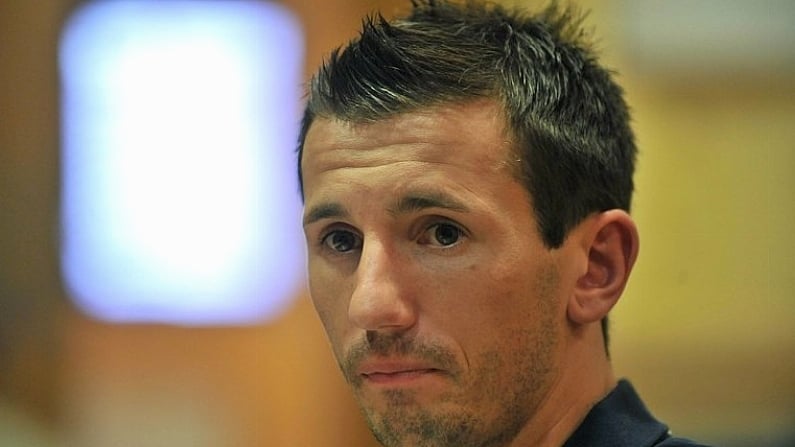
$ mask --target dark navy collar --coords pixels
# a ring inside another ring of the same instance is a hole
[[[630,383],[621,379],[615,389],[593,407],[582,423],[576,430],[563,447],[647,447],[656,445],[669,436],[668,427],[655,419],[647,409]]]

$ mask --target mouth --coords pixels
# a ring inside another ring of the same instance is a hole
[[[366,383],[381,386],[409,386],[418,384],[424,380],[441,378],[447,375],[445,371],[428,365],[416,364],[412,364],[405,362],[371,362],[363,364],[359,369],[358,376]]]

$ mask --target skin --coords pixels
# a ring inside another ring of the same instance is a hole
[[[513,174],[511,143],[498,104],[485,100],[430,108],[371,123],[351,123],[319,117],[307,133],[302,164],[305,199],[304,225],[308,248],[310,293],[337,359],[376,437],[386,446],[517,446],[562,444],[593,405],[616,385],[604,350],[599,321],[619,298],[637,251],[637,232],[625,212],[595,213],[575,228],[560,248],[547,249],[538,233],[529,195]]]

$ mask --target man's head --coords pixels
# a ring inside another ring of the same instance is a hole
[[[621,294],[637,252],[637,232],[628,214],[635,150],[621,91],[581,44],[575,17],[551,8],[536,16],[523,17],[496,7],[418,1],[409,17],[398,21],[367,20],[359,38],[333,54],[312,81],[300,139],[299,160],[305,208],[311,294],[339,362],[377,436],[386,445],[506,445],[514,439],[539,439],[530,428],[586,395],[588,388],[609,380],[600,323]]]
[[[409,17],[389,22],[380,17],[366,20],[359,38],[344,48],[334,51],[312,80],[299,143],[299,168],[306,133],[316,117],[332,117],[351,122],[370,122],[435,105],[477,98],[492,98],[500,101],[519,164],[516,172],[530,192],[539,227],[546,244],[551,248],[559,246],[570,229],[591,212],[616,208],[630,210],[636,149],[622,90],[611,78],[610,72],[600,66],[585,41],[579,18],[570,11],[551,6],[535,16],[526,16],[500,7],[468,2],[462,5],[439,1],[418,1]]]

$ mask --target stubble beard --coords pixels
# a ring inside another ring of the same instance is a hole
[[[542,350],[527,364],[534,365],[528,369],[526,365],[504,365],[495,352],[487,354],[489,363],[474,375],[477,379],[460,388],[471,392],[476,389],[475,395],[442,395],[439,400],[441,404],[432,409],[424,408],[416,403],[414,392],[402,390],[391,390],[384,393],[386,409],[381,411],[369,407],[355,388],[355,394],[369,427],[376,438],[384,447],[500,447],[508,445],[518,434],[535,412],[553,374],[546,357],[550,350]],[[522,373],[511,388],[500,387],[492,378],[504,367],[523,367]],[[483,412],[484,407],[496,409],[496,414]],[[439,407],[450,408],[438,411]]]
[[[389,390],[384,392],[385,410],[378,410],[369,406],[362,393],[362,379],[351,374],[356,355],[348,357],[342,368],[373,434],[384,447],[501,447],[509,445],[537,411],[557,372],[553,359],[553,352],[558,339],[555,327],[555,294],[558,284],[557,271],[553,268],[541,272],[537,285],[539,293],[538,307],[532,311],[544,316],[537,327],[520,329],[504,336],[518,339],[516,345],[528,347],[522,352],[506,358],[503,351],[496,348],[481,355],[478,361],[480,368],[467,374],[466,379],[454,374],[451,378],[460,392],[451,391],[440,396],[437,405],[427,409],[416,402],[416,392],[408,390]],[[371,347],[360,346],[362,353],[368,351],[409,353],[455,368],[455,357],[442,347],[422,345],[417,346],[400,338],[369,340]],[[508,382],[504,377],[506,369],[515,372]]]
[[[351,387],[373,435],[385,447],[504,447],[509,445],[534,416],[559,371],[554,362],[554,350],[558,342],[555,319],[557,293],[560,279],[558,270],[551,264],[539,271],[536,280],[537,306],[527,313],[542,316],[536,327],[519,329],[504,335],[507,339],[518,340],[514,346],[527,346],[525,350],[507,358],[499,348],[481,354],[478,363],[482,367],[468,373],[465,380],[458,374],[450,375],[458,390],[442,394],[434,408],[424,408],[417,402],[415,390],[384,390],[385,410],[378,410],[368,405],[362,391],[363,379],[355,374],[357,363],[368,354],[408,354],[429,360],[442,367],[455,372],[458,368],[454,355],[442,346],[415,343],[400,336],[383,336],[368,334],[367,340],[354,347],[340,364],[342,371]],[[507,369],[516,373],[507,382],[503,377]]]

